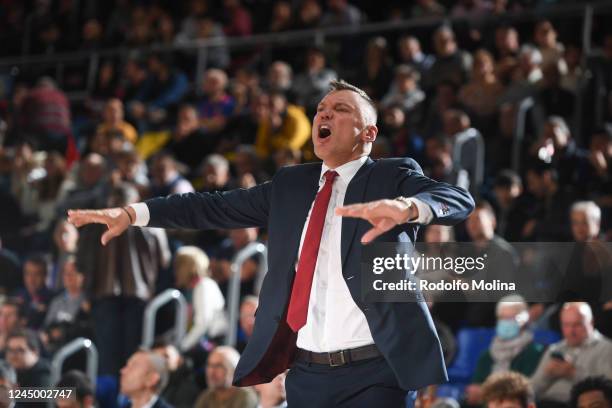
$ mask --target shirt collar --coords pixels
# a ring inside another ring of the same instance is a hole
[[[157,401],[159,397],[157,394],[154,394],[151,398],[142,408],[150,408],[154,406]]]
[[[324,162],[322,165],[320,177],[320,181],[324,182],[324,177],[325,173],[329,170],[333,170],[337,172],[339,177],[344,183],[348,185],[354,176],[367,160],[369,156],[362,156],[362,157],[346,163],[334,169],[330,169]]]

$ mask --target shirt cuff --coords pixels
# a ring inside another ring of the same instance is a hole
[[[410,196],[409,200],[417,207],[418,211],[418,217],[414,220],[408,221],[411,223],[416,223],[425,225],[430,223],[433,219],[433,213],[429,205],[418,199]]]
[[[134,209],[136,216],[133,225],[136,226],[147,226],[150,220],[150,213],[148,207],[145,203],[136,203],[128,205]]]

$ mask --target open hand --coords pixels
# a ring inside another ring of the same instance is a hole
[[[121,208],[107,208],[109,209],[93,210],[68,210],[68,221],[77,227],[94,223],[107,225],[108,230],[101,236],[101,242],[104,246],[113,238],[124,232],[130,224],[130,220],[125,210]],[[132,219],[136,218],[134,210],[127,206],[127,211],[131,211]]]
[[[401,201],[388,199],[383,199],[366,203],[354,204],[336,208],[336,214],[342,216],[348,217],[361,218],[368,221],[374,226],[365,233],[361,239],[362,244],[368,243],[385,232],[390,230],[397,225],[418,218],[418,211],[416,205],[409,206],[405,203]]]

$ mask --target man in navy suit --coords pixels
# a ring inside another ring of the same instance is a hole
[[[289,407],[336,407],[402,406],[408,391],[445,381],[447,377],[439,341],[425,303],[365,303],[361,297],[360,259],[363,245],[374,240],[385,242],[415,242],[418,225],[432,223],[450,225],[463,221],[473,209],[473,199],[465,190],[427,178],[413,159],[388,159],[373,161],[368,157],[377,134],[375,106],[365,92],[342,81],[332,83],[332,90],[319,102],[312,129],[312,138],[316,155],[324,161],[279,169],[271,181],[251,188],[209,194],[193,193],[153,199],[127,207],[100,210],[69,211],[69,220],[77,226],[92,223],[104,223],[109,227],[102,239],[103,245],[131,225],[200,229],[266,227],[268,231],[268,271],[261,290],[254,331],[235,372],[234,384],[245,386],[271,381],[277,375],[290,367],[286,382]]]

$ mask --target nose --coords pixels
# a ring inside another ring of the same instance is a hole
[[[330,109],[323,109],[319,111],[319,115],[321,119],[331,119],[332,117],[332,110]]]

